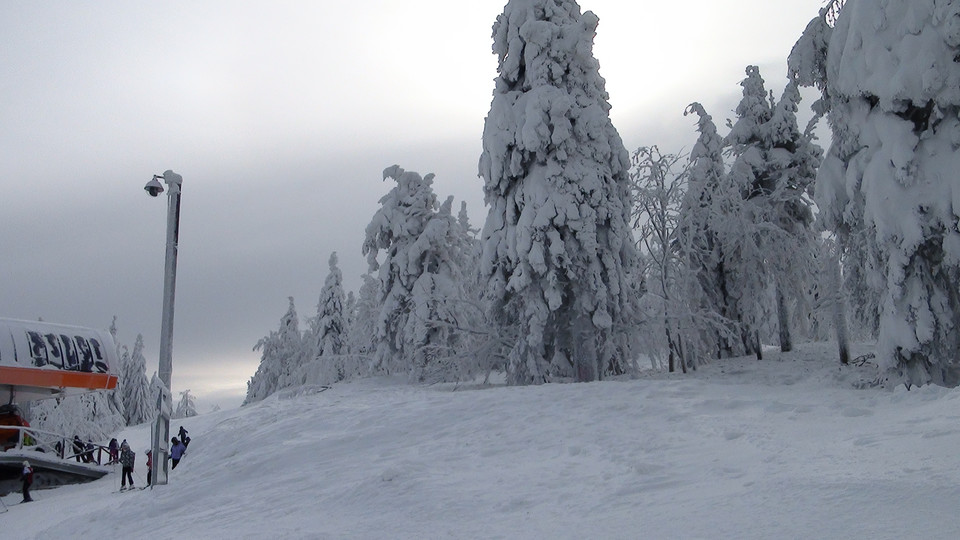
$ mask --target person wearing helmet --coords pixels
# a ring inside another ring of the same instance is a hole
[[[121,491],[127,489],[126,483],[129,478],[130,489],[134,489],[134,482],[132,474],[134,469],[135,459],[135,454],[131,449],[128,442],[124,439],[120,446],[120,455],[119,460],[122,467],[121,484]]]
[[[21,476],[22,484],[22,492],[23,498],[22,502],[29,502],[33,501],[29,493],[29,489],[33,481],[33,470],[29,462],[25,460],[23,463],[23,468]]]

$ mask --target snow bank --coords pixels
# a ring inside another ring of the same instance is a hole
[[[4,538],[176,538],[185,532],[196,538],[815,538],[949,538],[960,528],[956,502],[960,496],[960,391],[928,386],[915,391],[853,390],[851,383],[877,374],[873,369],[835,366],[832,345],[816,345],[782,355],[767,350],[768,360],[735,359],[712,364],[689,376],[652,374],[639,380],[526,387],[409,386],[387,378],[344,383],[326,391],[282,392],[255,405],[183,420],[194,441],[166,487],[116,494],[118,474],[88,484],[35,492],[36,503],[12,506],[1,516]],[[148,432],[140,426],[122,433],[138,450],[136,474],[141,477]],[[8,506],[20,498],[12,494],[3,500]]]

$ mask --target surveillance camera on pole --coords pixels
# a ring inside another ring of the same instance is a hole
[[[159,180],[163,180],[167,184],[168,202],[168,211],[161,338],[158,375],[164,386],[162,393],[157,398],[158,415],[152,438],[152,448],[153,464],[152,485],[166,485],[168,480],[169,424],[172,408],[171,380],[172,372],[172,348],[177,252],[179,230],[180,196],[182,177],[171,170],[166,170],[163,175],[154,175],[144,188],[152,198],[165,191]]]
[[[158,179],[163,179],[163,176],[158,175],[154,175],[152,179],[146,184],[144,188],[151,197],[156,197],[165,190],[161,184]]]

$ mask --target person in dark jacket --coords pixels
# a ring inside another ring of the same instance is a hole
[[[82,461],[84,450],[84,443],[80,440],[79,436],[75,435],[73,442],[73,449],[75,454],[76,460],[78,463]]]
[[[175,469],[183,455],[185,454],[186,447],[175,437],[171,439],[170,459],[172,460],[172,465],[171,469]]]
[[[119,451],[119,445],[116,439],[112,438],[108,445],[109,454],[110,458],[108,464],[109,465],[118,463]]]
[[[121,486],[121,491],[126,490],[126,483],[129,478],[130,489],[134,489],[134,482],[132,474],[134,469],[135,457],[135,453],[131,450],[129,445],[125,439],[121,444],[120,449],[120,455],[119,460],[122,467]]]
[[[180,425],[178,434],[180,442],[184,445],[185,448],[189,446],[190,438],[187,431],[183,426]]]
[[[152,464],[153,466],[152,457],[152,450],[148,449],[145,451],[146,457],[147,477],[146,481],[148,488],[152,483]]]
[[[23,498],[22,502],[30,502],[34,500],[30,497],[29,489],[33,482],[33,470],[29,462],[25,460],[23,463],[23,467],[21,476],[22,484],[22,492]]]

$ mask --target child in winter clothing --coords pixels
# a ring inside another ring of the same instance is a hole
[[[131,450],[129,445],[125,439],[121,444],[120,449],[120,455],[119,460],[122,467],[121,486],[121,490],[125,490],[128,478],[129,480],[131,490],[134,486],[134,483],[132,474],[134,469],[135,457],[135,453]]]
[[[178,434],[180,442],[184,445],[185,449],[189,445],[191,438],[186,434],[188,433],[183,426],[180,426]]]
[[[186,448],[176,437],[171,439],[170,459],[172,460],[172,465],[171,469],[175,469],[185,452]]]
[[[29,493],[29,489],[33,481],[33,470],[28,461],[24,460],[23,463],[23,468],[21,476],[22,484],[22,492],[23,498],[22,502],[30,502],[33,500]]]

